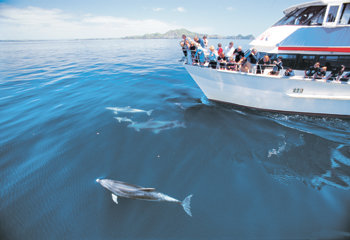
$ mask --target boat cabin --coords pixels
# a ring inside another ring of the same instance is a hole
[[[327,66],[328,71],[341,65],[346,65],[346,70],[350,70],[350,1],[341,1],[329,0],[327,1],[318,1],[301,4],[289,8],[284,11],[285,16],[253,41],[250,44],[260,52],[260,56],[267,54],[274,60],[279,56],[283,57],[283,66],[298,70],[303,70],[318,61],[323,66]]]

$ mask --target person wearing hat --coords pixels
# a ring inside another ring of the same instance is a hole
[[[215,49],[213,45],[211,47],[210,45],[209,52],[209,57],[208,55],[209,62],[208,67],[210,67],[214,69],[216,69],[217,65],[217,57],[218,57],[215,51]]]

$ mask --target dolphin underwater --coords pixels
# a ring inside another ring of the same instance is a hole
[[[129,106],[125,107],[106,107],[107,110],[111,110],[116,114],[120,113],[118,112],[129,113],[146,113],[149,117],[152,114],[153,110],[146,111],[146,110],[132,108]]]
[[[151,201],[158,201],[171,202],[176,203],[181,205],[186,213],[190,216],[192,216],[190,205],[192,195],[187,196],[182,202],[176,199],[162,193],[155,191],[155,188],[146,188],[119,181],[108,179],[96,179],[96,182],[100,183],[102,186],[112,192],[112,198],[115,203],[118,204],[118,196],[126,198],[137,199]]]

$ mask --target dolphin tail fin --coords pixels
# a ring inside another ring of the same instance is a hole
[[[188,196],[181,202],[181,204],[184,210],[188,215],[192,217],[191,209],[190,202],[191,204],[191,199],[193,195],[192,194]]]
[[[118,199],[117,195],[116,195],[112,193],[111,196],[112,194],[112,199],[117,205],[118,203]]]
[[[151,116],[151,115],[153,111],[154,110],[152,110],[146,111],[147,115],[150,116]]]

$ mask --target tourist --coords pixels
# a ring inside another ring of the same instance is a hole
[[[256,64],[257,62],[257,51],[256,49],[252,49],[250,53],[247,58],[247,61],[251,63],[252,64]]]
[[[196,41],[191,41],[191,43],[189,49],[191,53],[192,62],[196,63],[195,54],[197,50],[197,46],[195,42]]]
[[[326,79],[327,80],[334,80],[339,81],[339,80],[341,76],[344,72],[345,71],[345,67],[346,66],[342,65],[341,66],[332,70],[332,71]]]
[[[313,78],[315,74],[319,71],[320,65],[320,64],[321,63],[317,62],[312,66],[311,66],[307,69],[305,70],[304,75],[305,73],[304,77],[307,78]]]
[[[217,53],[219,56],[221,52],[223,52],[222,44],[220,43],[218,43]]]
[[[195,36],[194,39],[195,42],[199,44],[201,44],[199,45],[203,48],[205,48],[205,44],[203,39],[198,37],[199,36]]]
[[[295,75],[294,71],[290,68],[287,68],[287,69],[284,74],[284,76],[288,77],[295,76]]]
[[[257,74],[261,74],[265,72],[264,71],[267,65],[271,65],[271,61],[268,55],[266,55],[258,61],[257,72]]]
[[[236,63],[240,62],[240,61],[244,56],[244,52],[242,51],[242,47],[240,46],[236,49],[235,49],[234,53],[235,57],[235,61]]]
[[[208,40],[206,35],[204,35],[203,38],[203,40],[205,48],[209,47],[208,46]]]
[[[235,63],[234,58],[232,55],[228,60],[227,64],[226,65],[227,70],[231,70],[232,71],[236,70],[236,66],[237,66]]]
[[[208,67],[212,67],[210,68],[216,69],[217,65],[217,54],[216,54],[214,46],[210,46],[209,50],[209,54],[208,56],[209,62]]]
[[[187,57],[187,53],[188,47],[186,43],[186,36],[184,33],[182,36],[182,41],[181,39],[180,45],[182,48],[183,53],[185,58]]]
[[[276,65],[272,68],[274,69],[270,72],[269,71],[269,75],[278,75],[281,69],[282,71],[283,67],[282,56],[279,56],[277,60],[277,61],[272,62]]]
[[[199,62],[200,66],[203,66],[205,63],[205,58],[204,49],[200,46],[199,45],[195,54],[196,62]]]
[[[225,47],[225,55],[227,58],[227,59],[231,57],[233,54],[235,49],[234,48],[234,43],[232,42],[230,42],[228,46]]]
[[[347,82],[350,78],[350,72],[348,72],[348,73],[344,75],[344,76],[340,78],[340,82],[341,81]]]
[[[323,79],[326,75],[327,67],[325,66],[321,68],[319,68],[319,69],[314,75],[313,79],[315,80],[316,79]]]
[[[192,57],[190,48],[191,44],[191,38],[189,37],[187,37],[185,41],[185,43],[187,47],[186,46],[187,50],[187,64],[193,65],[192,64]]]
[[[218,57],[217,59],[219,63],[220,70],[225,70],[226,68],[227,59],[224,53],[222,52],[221,52]]]
[[[246,57],[242,57],[240,61],[237,63],[240,71],[243,72],[248,73],[251,67],[251,66],[250,62],[248,62]]]
[[[249,72],[252,72],[253,69],[257,63],[257,51],[256,49],[252,49],[250,53],[247,58],[247,62],[249,63],[245,64],[249,67]]]

